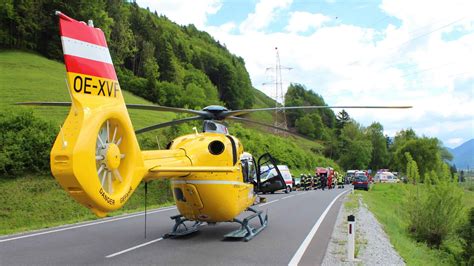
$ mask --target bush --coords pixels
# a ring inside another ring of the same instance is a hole
[[[462,203],[463,191],[456,184],[446,181],[442,181],[435,185],[427,184],[413,186],[409,185],[409,192],[405,202],[409,223],[408,228],[410,233],[416,240],[425,242],[431,247],[439,248],[442,243],[450,236],[455,234],[459,229],[463,221],[464,215],[464,211]]]
[[[462,226],[459,232],[459,234],[463,241],[463,246],[464,252],[463,250],[462,257],[463,261],[467,263],[467,265],[474,265],[474,208],[471,208],[469,214],[469,218],[467,222]]]
[[[35,117],[31,111],[16,113],[8,112],[0,114],[0,170],[1,176],[13,178],[16,175],[28,172],[43,172],[49,170],[49,157],[50,151],[55,139],[56,129],[49,123]]]

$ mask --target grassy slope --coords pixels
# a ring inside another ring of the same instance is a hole
[[[65,82],[65,68],[63,64],[56,61],[49,60],[39,55],[16,51],[0,51],[0,112],[14,108],[25,108],[34,109],[35,114],[49,120],[58,125],[62,124],[70,108],[57,107],[55,108],[47,107],[36,107],[12,106],[15,102],[30,101],[45,101],[49,102],[60,101],[70,101]],[[140,128],[152,124],[172,120],[175,116],[174,114],[161,112],[145,112],[137,110],[130,110],[130,115],[135,128]],[[149,104],[151,103],[126,91],[123,91],[126,103],[143,104]]]
[[[435,250],[428,248],[425,244],[415,242],[408,234],[407,229],[407,223],[404,218],[403,209],[403,203],[405,192],[402,184],[375,184],[369,192],[356,192],[361,193],[370,210],[376,217],[378,221],[382,224],[385,231],[388,235],[392,244],[408,265],[450,265],[450,255],[440,250]],[[466,190],[465,201],[465,206],[470,207],[474,207],[474,193]]]
[[[41,176],[28,176],[12,180],[0,179],[0,218],[0,235],[50,227],[65,224],[96,219],[96,217],[86,208],[74,201],[59,185],[51,176],[39,175]],[[160,182],[156,181],[149,184],[148,191],[148,204],[149,208],[172,205],[174,203],[169,201],[171,195],[168,186],[167,182]],[[140,185],[130,199],[121,210],[111,213],[110,216],[139,210],[143,210],[144,194],[144,190],[143,185]]]
[[[253,107],[254,108],[264,108],[275,107],[275,101],[266,95],[262,92],[254,88],[253,92],[255,96],[255,101]],[[273,118],[273,112],[269,111],[265,112],[256,112],[249,115],[249,118],[263,122],[272,124]]]

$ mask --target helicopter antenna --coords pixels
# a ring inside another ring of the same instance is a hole
[[[145,182],[145,187],[144,189],[145,193],[144,206],[145,208],[144,215],[145,213],[144,217],[145,221],[144,226],[144,237],[146,240],[147,236],[147,186],[148,182]]]

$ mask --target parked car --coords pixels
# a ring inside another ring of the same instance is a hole
[[[354,191],[356,189],[363,189],[367,191],[369,190],[369,181],[367,176],[365,175],[356,175],[354,180],[352,184],[353,184]]]
[[[387,183],[399,183],[400,181],[396,176],[392,174],[393,175],[388,175],[387,178]]]
[[[356,172],[358,171],[356,170],[348,170],[346,173],[345,179],[347,184],[349,184],[354,181],[354,177]]]
[[[380,172],[376,174],[374,178],[374,182],[385,183],[398,183],[399,181],[399,180],[395,175],[390,172]]]

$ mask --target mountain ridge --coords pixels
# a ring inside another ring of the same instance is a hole
[[[452,164],[456,166],[456,168],[460,170],[463,169],[470,169],[474,167],[474,138],[463,143],[455,148],[448,148],[448,149],[451,153],[453,156]]]

